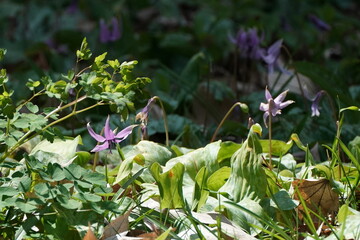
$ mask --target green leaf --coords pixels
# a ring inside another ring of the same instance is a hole
[[[88,202],[86,201],[93,202],[98,202],[102,200],[103,199],[99,196],[94,194],[88,193],[78,193],[74,195],[74,198],[77,198],[83,201]]]
[[[231,168],[226,166],[224,167],[223,167],[214,172],[207,180],[207,186],[209,190],[214,191],[218,191],[226,182],[230,176],[231,172]]]
[[[219,163],[227,159],[230,159],[233,154],[241,147],[241,144],[235,143],[231,141],[225,141],[227,142],[222,142],[219,150],[217,158]]]
[[[258,216],[261,218],[265,218],[265,213],[263,209],[258,202],[255,201],[248,198],[244,198],[243,200],[238,203],[231,202],[229,201],[225,201],[222,203],[225,207],[229,218],[238,226],[243,229],[250,234],[253,235],[260,233],[263,226],[262,222],[258,221]]]
[[[223,187],[219,191],[229,195],[234,202],[238,202],[246,198],[254,200],[260,200],[266,195],[267,178],[264,170],[262,167],[262,148],[256,134],[259,130],[260,125],[256,124],[251,127],[248,137],[241,147],[231,158],[231,172],[230,177]]]
[[[9,196],[13,197],[17,195],[18,194],[19,194],[18,190],[15,189],[11,187],[5,187],[1,186],[0,189],[0,196]]]
[[[195,180],[195,177],[200,169],[205,166],[210,174],[214,172],[219,169],[219,164],[217,158],[220,148],[221,141],[216,141],[218,142],[211,143],[202,148],[197,149],[187,153],[181,156],[170,159],[166,164],[166,170],[171,168],[178,163],[182,163],[185,167],[186,174],[193,180]]]
[[[131,175],[133,167],[133,159],[131,158],[126,158],[120,165],[118,173],[114,182],[114,184],[119,183],[123,183],[121,182],[125,180],[130,177],[131,177]]]
[[[176,208],[180,208],[184,207],[183,195],[182,190],[183,177],[185,168],[183,164],[179,163],[175,164],[173,167],[166,172],[162,173],[161,167],[159,163],[155,162],[150,167],[150,171],[157,183],[159,189],[160,195],[160,205],[161,209],[169,208],[170,209]]]
[[[38,106],[33,104],[32,102],[28,102],[27,104],[26,102],[26,106],[29,111],[33,113],[37,113],[39,111],[39,107]]]
[[[273,205],[281,210],[290,210],[294,209],[298,206],[298,202],[294,200],[290,197],[289,193],[283,189],[282,189],[275,194],[274,193],[272,200],[274,203]]]
[[[277,156],[282,156],[286,154],[291,148],[293,144],[293,142],[291,139],[287,142],[286,142],[279,140],[271,140],[272,151],[271,154]],[[270,141],[268,140],[260,140],[260,143],[262,147],[264,153],[269,153],[270,147]]]
[[[85,37],[82,42],[81,45],[80,50],[77,50],[76,55],[79,60],[88,60],[91,56],[92,55],[91,51],[88,47],[88,45],[86,37]]]
[[[51,143],[47,140],[42,141],[33,148],[29,155],[34,156],[40,161],[46,164],[50,162],[53,163],[57,163],[63,167],[67,166],[73,162],[75,158],[75,153],[80,140],[80,135],[72,140],[68,139],[67,140],[55,139],[53,143]]]
[[[91,155],[89,152],[84,151],[80,151],[75,153],[76,159],[75,158],[74,163],[80,165],[80,166],[84,166],[90,161],[92,156]]]
[[[207,189],[207,183],[208,173],[205,167],[202,167],[195,178],[195,184],[193,196],[193,205],[192,209],[195,209],[196,206],[197,211],[199,211],[201,207],[205,204],[207,199],[209,195],[209,191]]]
[[[98,65],[104,60],[107,54],[107,52],[104,53],[100,55],[95,58],[94,62]]]
[[[37,210],[37,206],[34,204],[32,204],[28,203],[21,199],[18,199],[15,203],[16,206],[22,211],[26,213],[31,213],[36,210]]]
[[[83,174],[83,179],[94,185],[105,186],[106,184],[105,177],[106,176],[100,173],[96,172],[87,171],[87,172]]]
[[[5,55],[6,55],[7,50],[3,48],[0,48],[0,61],[2,61],[3,60]]]
[[[138,144],[133,146],[132,149],[131,149],[126,152],[124,152],[125,158],[126,159],[130,158],[132,159],[139,154],[140,154],[144,157],[145,161],[145,166],[150,166],[152,163],[157,162],[161,165],[163,165],[171,158],[172,154],[172,152],[170,151],[165,147],[157,143],[150,141],[143,140],[138,143]]]

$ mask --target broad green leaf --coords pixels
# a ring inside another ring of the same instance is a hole
[[[88,201],[91,202],[98,202],[102,200],[103,199],[99,196],[94,194],[88,193],[78,193],[74,195],[74,198],[76,198],[86,202]]]
[[[163,172],[159,163],[155,162],[150,167],[150,171],[157,183],[159,189],[160,195],[160,205],[161,209],[167,208],[171,209],[176,208],[180,208],[184,207],[183,195],[182,191],[183,177],[185,168],[183,164],[179,163],[175,164],[172,168],[165,172]]]
[[[292,154],[288,153],[288,154],[278,157],[279,158],[273,157],[272,159],[273,163],[277,165],[280,170],[285,169],[291,170],[295,169],[297,163]]]
[[[16,206],[22,211],[26,213],[31,213],[36,210],[37,210],[37,206],[34,204],[32,204],[28,203],[21,199],[18,199],[15,203]]]
[[[214,172],[211,176],[208,177],[207,182],[207,186],[209,190],[214,191],[218,191],[226,182],[230,176],[231,173],[231,169],[232,168],[224,166],[226,167],[223,167]]]
[[[63,167],[70,165],[75,158],[76,149],[78,145],[80,140],[80,135],[72,140],[67,140],[55,139],[53,143],[48,142],[50,141],[44,140],[37,144],[32,150],[29,155],[33,155],[40,161],[46,164],[50,162],[53,163],[57,163]]]
[[[258,202],[255,201],[248,198],[245,198],[238,203],[227,201],[222,203],[225,207],[229,218],[233,223],[243,229],[251,235],[255,235],[261,232],[260,228],[263,228],[263,223],[258,218],[265,218],[265,213],[263,209]]]
[[[165,171],[171,168],[178,163],[182,163],[185,167],[186,174],[193,180],[195,180],[195,177],[200,169],[205,166],[210,174],[211,174],[220,168],[217,159],[218,154],[220,147],[221,140],[207,145],[203,148],[200,148],[185,154],[181,156],[170,159],[166,164]]]
[[[0,188],[0,197],[1,195],[4,196],[9,196],[13,197],[17,195],[18,194],[19,194],[18,190],[14,189],[15,188],[2,186]]]
[[[271,154],[277,156],[282,156],[286,154],[289,151],[293,144],[293,142],[291,139],[287,142],[284,142],[280,140],[271,140],[272,151]],[[269,140],[260,140],[260,143],[262,147],[264,153],[269,153],[270,150],[269,145],[270,147]]]
[[[348,216],[358,214],[360,214],[359,212],[354,209],[353,209],[346,204],[345,204],[341,206],[337,215],[337,219],[339,223],[345,223]]]
[[[272,201],[273,201],[272,205],[275,207],[280,209],[281,210],[291,210],[297,207],[298,205],[298,201],[293,200],[290,196],[288,192],[283,189],[280,190],[280,191],[273,195]]]
[[[74,159],[74,163],[75,163],[81,166],[85,166],[90,160],[91,159],[91,155],[89,152],[81,151],[80,151],[75,153],[76,157],[75,161]]]
[[[122,183],[121,182],[129,177],[131,177],[131,175],[133,167],[133,159],[131,158],[127,158],[121,163],[120,164],[119,170],[117,175],[116,177],[116,181],[115,179],[114,184],[118,183]]]
[[[157,162],[161,165],[163,165],[171,158],[172,154],[172,152],[167,149],[167,148],[156,143],[155,142],[143,140],[144,141],[140,141],[137,145],[131,146],[133,147],[129,150],[125,152],[125,149],[123,149],[124,153],[126,159],[131,158],[133,159],[135,157],[139,154],[140,154],[144,157],[145,161],[145,165],[143,166],[150,166],[152,163]]]
[[[233,154],[241,147],[241,144],[235,143],[231,141],[225,141],[227,142],[222,142],[219,150],[217,158],[219,163],[227,159],[230,159]]]
[[[87,181],[92,184],[95,185],[105,186],[106,184],[105,177],[106,176],[97,172],[92,172],[88,170],[88,171],[83,174],[83,180]]]
[[[239,150],[235,152],[231,159],[231,173],[229,178],[225,185],[219,189],[219,191],[229,195],[234,202],[238,202],[246,198],[254,200],[260,200],[265,196],[267,183],[267,177],[263,168],[262,167],[262,157],[261,159],[262,149],[260,143],[255,131],[259,131],[258,129],[261,125],[256,124],[251,127],[248,137]]]
[[[207,189],[207,183],[208,173],[206,167],[202,167],[198,173],[195,178],[195,183],[193,196],[192,209],[197,209],[197,211],[204,205],[209,195],[209,191],[205,189]]]

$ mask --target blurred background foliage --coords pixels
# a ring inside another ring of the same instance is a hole
[[[303,142],[312,145],[330,143],[335,135],[339,109],[353,105],[360,106],[360,4],[354,0],[294,0],[290,1],[282,0],[267,1],[257,0],[138,0],[134,1],[118,0],[59,0],[55,1],[39,0],[2,0],[0,10],[0,47],[7,49],[6,59],[1,64],[7,69],[10,79],[9,84],[15,91],[14,100],[18,101],[32,95],[24,85],[28,79],[38,79],[45,75],[50,75],[55,79],[77,65],[75,54],[85,36],[95,55],[107,51],[108,57],[122,60],[140,60],[136,70],[137,75],[150,77],[152,81],[145,94],[145,98],[157,95],[163,100],[168,115],[170,136],[178,144],[193,148],[205,145],[210,139],[216,127],[232,105],[239,100],[249,105],[249,116],[236,109],[219,132],[218,137],[227,140],[241,141],[247,134],[248,121],[249,117],[263,125],[262,114],[259,110],[259,103],[265,101],[264,90],[267,84],[274,97],[284,89],[290,89],[287,99],[293,99],[296,103],[285,109],[283,115],[276,117],[273,128],[274,138],[287,141],[293,132],[298,133]],[[241,30],[257,29],[261,47],[266,48],[279,39],[284,39],[280,59],[286,71],[268,74],[265,63],[258,59],[249,59],[238,53],[239,48],[230,41]],[[101,108],[85,116],[79,116],[77,125],[72,124],[63,127],[71,134],[82,133],[87,121],[99,122],[98,131],[109,111]],[[154,106],[150,117],[149,128],[150,139],[164,142],[164,131],[160,108]],[[359,134],[359,113],[346,112],[342,136],[346,143]],[[311,117],[311,100],[320,89],[327,92],[320,102],[320,117]],[[140,96],[136,106],[139,110],[145,106],[144,96]],[[37,104],[52,104],[45,101]]]

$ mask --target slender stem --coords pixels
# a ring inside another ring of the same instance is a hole
[[[34,95],[24,102],[16,107],[16,109],[17,111],[21,109],[25,104],[29,102],[36,97],[42,95],[45,90],[43,88],[42,90],[34,94]]]
[[[158,96],[154,96],[154,99],[158,100],[161,108],[162,108],[162,110],[164,122],[165,135],[166,139],[166,146],[169,146],[169,140],[168,127],[168,123],[166,114],[164,106],[161,100]]]
[[[269,110],[270,114],[269,115],[269,167],[271,171],[272,169],[272,117],[270,109]]]
[[[230,114],[234,109],[237,105],[238,106],[241,108],[241,105],[244,104],[240,102],[236,102],[229,110],[224,117],[218,126],[213,135],[210,141],[211,142],[213,142],[215,139],[219,130],[222,126],[227,118],[228,118]]]
[[[86,108],[76,111],[74,111],[67,115],[49,124],[43,128],[37,133],[34,133],[34,131],[30,131],[23,135],[13,147],[12,147],[1,157],[0,162],[1,162],[8,156],[14,152],[18,147],[27,142],[36,136],[39,135],[39,132],[42,132],[48,128],[71,117],[85,111],[89,110],[93,108],[105,104],[101,101],[99,102]],[[34,134],[31,136],[29,135]]]

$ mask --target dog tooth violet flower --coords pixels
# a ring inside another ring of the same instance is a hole
[[[118,133],[116,135],[110,128],[110,118],[108,115],[104,128],[104,136],[102,136],[94,132],[95,131],[91,128],[90,123],[87,124],[87,128],[90,135],[97,141],[104,144],[95,146],[91,151],[92,152],[98,152],[104,150],[109,149],[111,154],[111,150],[115,145],[115,144],[119,143],[126,139],[132,132],[133,128],[137,126],[138,125],[131,125],[125,128]]]
[[[117,40],[120,39],[121,35],[121,33],[118,19],[114,17],[111,20],[111,24],[108,26],[102,18],[100,21],[100,42],[103,43],[112,42]]]
[[[312,113],[311,117],[318,116],[316,117],[320,116],[319,105],[319,103],[321,99],[325,92],[322,90],[321,92],[320,90],[312,100],[312,102],[311,109]]]
[[[275,67],[279,65],[278,64],[277,61],[280,54],[280,50],[282,45],[283,40],[281,39],[272,44],[267,50],[266,50],[262,52],[262,56],[261,56],[264,61],[268,66],[268,69],[269,73],[273,73]]]
[[[143,136],[146,135],[146,128],[148,120],[148,115],[151,108],[151,104],[157,99],[154,97],[153,97],[149,99],[146,106],[137,114],[135,119],[138,120],[140,120],[141,124],[141,128]]]
[[[268,89],[266,87],[265,91],[265,95],[267,102],[268,103],[262,103],[261,102],[259,110],[264,111],[264,113],[263,117],[265,125],[267,128],[267,124],[266,121],[270,114],[274,117],[278,114],[281,114],[281,110],[291,104],[295,102],[291,100],[289,100],[284,102],[284,100],[287,94],[288,90],[285,91],[280,94],[274,99],[273,98],[270,93]]]

